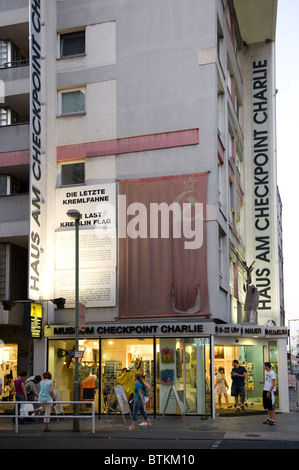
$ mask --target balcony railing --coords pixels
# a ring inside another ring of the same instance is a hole
[[[23,151],[29,149],[29,138],[30,134],[29,123],[23,122],[24,123],[12,124],[8,124],[0,127],[0,136],[1,148],[0,153],[12,152]]]
[[[19,60],[10,62],[6,62],[0,65],[0,67],[1,69],[6,68],[12,68],[25,66],[29,66],[30,60],[28,59],[23,59]]]

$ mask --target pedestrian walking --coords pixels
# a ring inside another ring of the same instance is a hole
[[[44,411],[45,415],[44,422],[45,425],[44,432],[50,431],[48,427],[50,420],[50,415],[53,404],[53,401],[55,401],[56,397],[54,393],[54,383],[52,380],[52,376],[50,372],[46,372],[42,375],[43,379],[40,383],[40,390],[38,398],[41,403],[42,403],[41,407],[31,411],[28,413],[30,416],[35,413],[40,411]]]
[[[263,405],[265,410],[267,410],[268,415],[268,419],[263,424],[276,425],[275,414],[275,396],[274,392],[276,391],[276,376],[275,372],[271,368],[271,362],[264,362],[263,367],[265,371],[265,376],[263,394]]]
[[[136,384],[134,388],[134,400],[133,411],[132,424],[126,428],[131,430],[134,429],[137,422],[138,411],[140,411],[146,422],[146,427],[150,427],[151,425],[150,421],[146,412],[145,411],[144,407],[145,403],[144,398],[146,394],[146,387],[141,374],[135,374],[134,377]]]
[[[149,401],[150,388],[150,384],[145,381],[146,377],[143,375],[142,374],[143,383],[145,387],[144,398],[144,403],[145,403],[143,407],[145,412],[146,403]],[[144,419],[142,423],[138,424],[141,426],[147,426],[147,424],[148,424],[146,419]]]

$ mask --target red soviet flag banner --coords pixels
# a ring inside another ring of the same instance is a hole
[[[206,248],[206,201],[208,172],[184,175],[127,180],[120,180],[119,185],[119,316],[125,318],[162,316],[209,315]]]

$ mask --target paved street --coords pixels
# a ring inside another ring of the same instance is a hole
[[[80,420],[80,431],[75,433],[72,429],[72,419],[58,421],[54,416],[50,424],[51,432],[43,433],[43,422],[34,420],[28,424],[21,424],[17,435],[10,419],[0,418],[0,449],[10,451],[14,449],[40,449],[97,450],[97,455],[103,459],[110,459],[114,456],[130,455],[139,457],[139,463],[153,455],[173,455],[177,452],[181,455],[190,456],[198,460],[203,450],[250,449],[262,450],[269,449],[299,449],[299,414],[297,410],[297,395],[293,388],[290,392],[290,413],[278,413],[276,426],[265,425],[266,414],[253,415],[248,412],[243,414],[233,414],[229,417],[218,417],[214,420],[197,417],[186,417],[185,422],[181,416],[171,417],[166,416],[163,420],[159,417],[152,421],[152,428],[137,426],[134,431],[128,430],[122,418],[118,416],[107,422],[105,418],[97,419],[95,433],[91,432],[91,420]],[[128,416],[125,421],[130,424]]]

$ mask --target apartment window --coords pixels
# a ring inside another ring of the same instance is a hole
[[[78,113],[85,111],[85,89],[82,88],[80,89],[64,91],[59,92],[58,98],[59,104],[59,114],[62,115]]]
[[[20,114],[15,111],[14,109],[10,108],[0,108],[0,126],[4,126],[8,125],[15,124],[22,122],[22,120]]]
[[[6,41],[0,41],[0,66],[1,68],[5,66],[5,65],[8,61],[8,42]]]
[[[221,58],[223,46],[223,40],[224,36],[221,25],[218,17],[217,20],[217,53],[220,64],[222,61],[222,56]]]
[[[235,187],[233,183],[231,181],[229,186],[230,192],[230,208],[233,213],[235,210]]]
[[[229,268],[230,270],[230,293],[233,297],[234,295],[234,288],[235,270],[234,264],[231,260],[230,262]]]
[[[226,205],[225,202],[225,193],[226,189],[225,184],[226,179],[224,164],[218,157],[218,203],[221,210],[224,211]]]
[[[60,58],[84,54],[85,54],[85,30],[81,31],[77,31],[61,34],[60,35]]]
[[[62,165],[61,176],[61,184],[64,185],[68,185],[81,184],[85,182],[85,166],[84,162],[78,162],[80,163],[75,163]]]
[[[2,108],[0,108],[0,126],[6,126],[8,123],[8,114],[6,109]]]
[[[225,239],[223,234],[220,232],[220,228],[219,230],[218,241],[219,267],[219,273],[220,277],[223,277],[224,273],[224,243]]]

